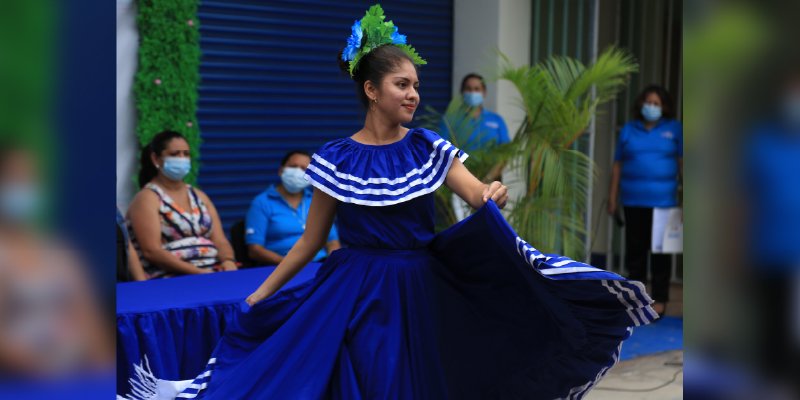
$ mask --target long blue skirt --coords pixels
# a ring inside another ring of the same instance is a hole
[[[543,255],[516,235],[492,201],[468,219],[439,234],[427,249],[399,250],[345,248],[332,253],[313,280],[290,290],[284,290],[252,307],[243,302],[204,371],[179,398],[236,399],[544,399],[583,397],[617,361],[622,342],[630,335],[633,327],[651,322],[657,317],[641,284],[563,257]]]

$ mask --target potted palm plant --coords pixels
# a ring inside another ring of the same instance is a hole
[[[572,58],[555,56],[535,65],[514,67],[506,56],[502,55],[503,63],[498,78],[512,83],[520,94],[519,105],[525,111],[525,117],[510,144],[470,152],[469,168],[476,176],[491,178],[497,167],[508,163],[521,174],[526,190],[519,198],[511,199],[509,221],[521,237],[528,238],[542,251],[562,254],[578,260],[584,258],[586,234],[584,219],[591,176],[595,174],[595,166],[592,160],[575,146],[576,141],[584,134],[599,106],[613,99],[625,85],[630,74],[637,71],[637,65],[629,54],[617,48],[609,48],[600,55],[592,65],[587,66]],[[471,117],[469,109],[455,98],[443,115],[429,115],[423,121],[429,125],[434,121],[447,120],[440,134],[458,146],[459,139],[469,136],[469,124],[462,122]],[[436,194],[441,226],[455,221],[449,192],[443,190]]]

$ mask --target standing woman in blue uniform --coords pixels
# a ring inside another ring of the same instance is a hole
[[[616,149],[609,194],[608,211],[613,216],[617,211],[617,200],[620,193],[626,224],[625,234],[626,242],[625,260],[630,279],[646,282],[648,254],[651,245],[653,209],[657,207],[674,207],[678,205],[677,189],[683,170],[683,140],[681,123],[674,119],[674,106],[670,94],[661,86],[651,85],[642,91],[636,101],[634,111],[636,117],[622,128]],[[670,265],[670,254],[651,254],[653,307],[660,315],[664,314],[669,297]]]

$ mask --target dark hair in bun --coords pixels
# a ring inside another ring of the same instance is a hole
[[[400,65],[403,60],[407,60],[413,64],[415,69],[417,68],[412,59],[402,50],[398,47],[393,45],[387,44],[378,47],[361,58],[354,71],[352,78],[356,84],[356,90],[363,107],[368,108],[369,104],[369,100],[363,88],[365,82],[370,81],[377,85],[381,84],[380,83],[387,74],[395,70]],[[343,61],[340,52],[338,57],[340,69],[349,75],[349,62]]]

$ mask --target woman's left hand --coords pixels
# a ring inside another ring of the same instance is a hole
[[[498,181],[494,181],[484,189],[482,197],[484,203],[488,202],[489,199],[492,199],[497,205],[501,210],[505,206],[508,199],[508,192],[507,187]]]

